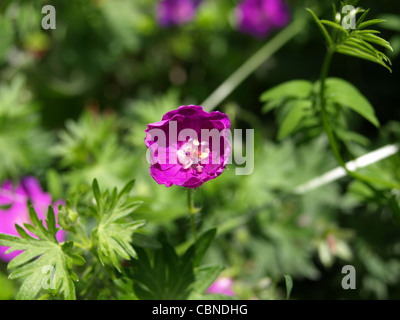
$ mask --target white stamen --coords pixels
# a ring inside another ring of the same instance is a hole
[[[189,159],[186,161],[187,162],[183,164],[183,168],[186,169],[188,169],[193,163],[193,161]]]
[[[184,143],[177,152],[178,159],[179,163],[183,166],[184,169],[188,169],[191,167],[196,170],[200,173],[203,172],[203,166],[200,165],[201,160],[209,158],[210,153],[210,149],[206,147],[209,144],[203,140],[201,143],[196,139],[194,140],[189,138],[188,142]]]

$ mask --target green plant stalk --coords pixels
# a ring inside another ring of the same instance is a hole
[[[333,55],[335,52],[335,46],[330,46],[324,60],[321,72],[320,79],[320,86],[319,97],[322,121],[324,129],[328,137],[329,142],[333,153],[336,159],[340,166],[344,168],[349,176],[364,182],[368,184],[374,183],[379,184],[386,187],[391,189],[400,187],[397,184],[386,181],[379,179],[366,176],[361,174],[354,171],[350,171],[346,166],[345,162],[341,156],[338,144],[332,128],[329,121],[326,109],[325,88],[325,84],[328,74]]]
[[[194,205],[194,190],[190,188],[187,188],[187,198],[188,210],[190,218],[191,225],[192,231],[195,241],[197,241],[197,232],[195,222],[195,215],[197,211]]]
[[[206,111],[211,111],[227,97],[231,93],[251,74],[256,70],[268,59],[283,46],[303,30],[307,20],[306,14],[294,19],[294,21],[263,46],[241,66],[216,89],[202,104]]]
[[[331,148],[338,163],[347,171],[345,164],[340,154],[339,148],[332,129],[330,125],[326,109],[325,88],[325,84],[328,74],[333,55],[335,51],[332,47],[330,47],[325,57],[322,68],[320,78],[320,84],[319,99],[320,103],[321,115],[323,126],[328,138]]]

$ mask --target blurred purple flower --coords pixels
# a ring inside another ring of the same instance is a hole
[[[29,216],[28,205],[28,200],[31,202],[40,220],[44,220],[46,217],[48,206],[52,204],[51,195],[42,191],[41,186],[35,177],[26,177],[21,180],[19,185],[14,188],[12,183],[9,179],[3,183],[0,188],[0,206],[4,207],[0,210],[0,233],[19,236],[14,224],[17,224],[23,227],[23,223],[31,223]],[[15,251],[8,254],[5,253],[9,248],[0,246],[0,259],[6,262],[10,261],[15,257],[23,251]],[[61,230],[57,234],[57,240],[61,242],[65,239],[65,231]],[[57,216],[57,205],[64,202],[63,201],[57,201],[52,205]],[[24,230],[29,234],[33,236],[28,230]],[[9,208],[4,208],[10,206]]]
[[[226,277],[220,277],[207,289],[206,293],[219,294],[234,296],[235,294],[233,290],[233,286],[234,282],[232,278]]]
[[[231,152],[231,145],[229,139],[230,120],[226,114],[217,111],[207,112],[200,106],[188,105],[169,112],[164,115],[161,121],[149,124],[146,130],[145,144],[150,153],[150,174],[157,183],[166,185],[168,187],[175,185],[191,188],[197,188],[205,182],[215,178],[223,172]]]
[[[157,17],[158,23],[162,26],[167,27],[175,25],[181,25],[189,22],[193,20],[195,16],[196,12],[198,6],[202,0],[160,0],[157,5],[156,12],[157,10]]]
[[[249,34],[258,38],[262,38],[268,35],[272,30],[284,27],[289,21],[289,10],[284,0],[243,0],[236,9],[236,14],[238,22],[238,26],[241,32]]]

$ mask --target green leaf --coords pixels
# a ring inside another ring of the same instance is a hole
[[[52,168],[47,170],[46,174],[46,178],[48,187],[48,189],[50,193],[54,199],[58,199],[62,197],[63,194],[62,181],[60,174],[54,169]]]
[[[98,183],[96,179],[94,179],[92,185],[92,189],[94,197],[96,201],[97,206],[101,205],[100,204],[100,191]]]
[[[313,88],[313,84],[309,81],[303,80],[292,80],[276,86],[268,90],[262,94],[260,100],[264,102],[266,101],[277,100],[287,98],[291,98],[304,99],[309,97],[311,93]]]
[[[331,100],[343,106],[351,109],[356,112],[377,127],[379,127],[379,122],[376,117],[375,112],[372,106],[366,98],[350,83],[342,79],[338,78],[328,78],[326,81],[326,97]]]
[[[92,232],[93,238],[97,246],[98,256],[103,266],[110,263],[121,272],[120,258],[128,260],[136,256],[136,252],[132,246],[131,243],[134,232],[146,223],[142,220],[133,220],[132,216],[136,209],[142,205],[142,201],[135,201],[128,197],[135,181],[133,180],[127,183],[120,193],[118,193],[116,187],[111,194],[106,189],[101,196],[99,186],[96,179],[93,182],[93,192],[97,203],[94,216],[98,220],[98,224]]]
[[[73,248],[72,242],[67,245],[58,243],[56,236],[58,228],[55,228],[55,220],[54,211],[49,207],[47,222],[49,227],[46,229],[42,221],[40,221],[34,209],[30,207],[29,213],[32,221],[32,225],[25,224],[29,229],[37,238],[30,237],[19,225],[17,229],[22,238],[4,234],[0,234],[0,246],[11,247],[7,252],[18,250],[24,251],[8,263],[8,269],[12,270],[9,277],[11,279],[25,278],[17,295],[17,299],[36,299],[42,290],[47,291],[52,293],[56,292],[63,295],[64,299],[75,299],[75,293],[74,280],[76,276],[71,269],[72,264],[80,264],[84,263],[84,259],[78,255],[70,253]]]
[[[288,275],[284,275],[286,288],[286,299],[289,300],[290,298],[291,293],[293,286],[293,282],[292,278]]]
[[[340,140],[347,142],[354,142],[359,144],[363,146],[368,146],[370,142],[368,138],[356,132],[350,131],[346,129],[339,126],[334,128],[334,131]]]
[[[319,27],[325,38],[328,43],[329,47],[332,47],[334,43],[331,37],[326,29],[314,12],[311,9],[307,8],[306,10],[311,14],[314,20],[317,24]]]
[[[386,68],[391,72],[393,71],[391,69],[381,58],[364,51],[357,48],[355,48],[350,45],[341,45],[337,47],[336,51],[341,54],[347,55],[366,60],[379,64]]]
[[[364,21],[370,10],[371,9],[367,9],[367,11],[366,9],[358,20],[357,19],[356,25],[356,29],[358,29],[359,25]]]
[[[355,28],[358,30],[360,30],[372,25],[384,22],[386,20],[380,19],[371,19],[373,20],[369,20],[361,23]]]
[[[133,280],[134,284],[134,293],[139,299],[162,300],[179,300],[186,299],[198,293],[202,295],[208,287],[218,276],[220,272],[223,268],[219,266],[199,266],[200,262],[216,233],[215,228],[201,234],[196,243],[189,247],[182,255],[178,255],[173,247],[169,244],[165,238],[159,239],[161,244],[161,248],[153,250],[149,256],[142,248],[135,247],[138,257],[132,260],[133,268],[127,268],[123,270],[127,277]],[[151,261],[150,256],[154,256]]]
[[[161,243],[151,237],[144,234],[138,233],[134,233],[132,239],[132,243],[134,246],[138,246],[144,248],[157,248],[155,249],[161,248]]]
[[[203,258],[207,250],[215,237],[217,231],[216,228],[213,228],[209,230],[200,235],[200,236],[194,245],[195,247],[194,266],[198,266]]]
[[[348,31],[341,26],[343,25],[327,20],[320,20],[321,23],[329,26],[339,31],[345,33],[343,34],[348,35]]]
[[[282,140],[291,134],[296,128],[305,115],[306,111],[312,107],[312,102],[309,100],[296,100],[290,103],[290,110],[285,116],[283,120],[281,125],[280,125],[277,137],[278,140]]]
[[[384,15],[380,15],[380,18],[385,21],[383,21],[381,26],[386,29],[392,30],[395,31],[400,32],[400,16],[397,14],[382,14]]]
[[[364,41],[367,41],[381,46],[391,51],[393,51],[393,49],[390,44],[389,42],[382,38],[371,33],[366,33],[361,36]]]
[[[204,295],[206,291],[218,277],[221,272],[224,268],[224,267],[218,265],[214,266],[203,266],[196,268],[194,273],[195,275],[195,281],[191,284],[192,291],[188,299],[197,299],[199,295]]]

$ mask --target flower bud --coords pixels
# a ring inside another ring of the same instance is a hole
[[[59,205],[58,222],[61,227],[65,230],[69,231],[73,229],[76,224],[78,219],[78,215],[76,211],[73,210],[66,206]]]

